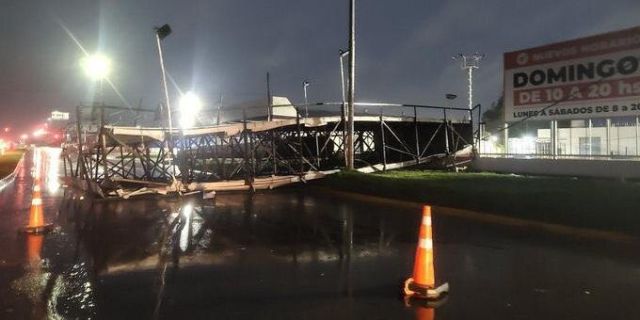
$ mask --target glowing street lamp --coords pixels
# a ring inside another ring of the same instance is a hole
[[[88,55],[81,59],[80,63],[83,70],[86,76],[93,81],[98,81],[98,87],[100,103],[104,105],[104,97],[103,80],[107,78],[111,71],[111,60],[107,57],[99,53],[97,53],[92,55]]]
[[[97,54],[89,55],[81,59],[80,63],[86,75],[91,79],[95,81],[100,81],[108,77],[110,73],[111,69],[111,60],[107,57],[99,53],[95,53]]]
[[[198,114],[202,107],[202,102],[200,98],[195,94],[193,92],[189,91],[181,97],[179,102],[180,114],[180,125],[182,129],[186,129],[194,126]]]

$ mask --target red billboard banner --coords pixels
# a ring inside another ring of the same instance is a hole
[[[510,121],[531,117],[541,119],[562,119],[640,115],[637,107],[640,102],[640,27],[632,28],[528,49],[504,53],[504,64],[505,120]]]

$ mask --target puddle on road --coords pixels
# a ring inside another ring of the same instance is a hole
[[[438,215],[439,207],[434,210],[436,277],[451,283],[451,293],[447,302],[436,310],[407,307],[399,297],[400,285],[411,274],[420,218],[419,212],[341,198],[305,189],[287,189],[255,194],[222,194],[211,200],[202,200],[196,196],[180,199],[143,199],[124,201],[91,201],[68,190],[61,190],[48,182],[44,197],[46,222],[56,221],[57,229],[43,237],[23,235],[8,247],[22,256],[0,264],[0,281],[7,288],[0,291],[0,318],[31,319],[120,318],[251,318],[298,319],[302,315],[311,319],[337,318],[426,319],[456,319],[488,314],[497,319],[527,318],[533,315],[546,318],[570,317],[593,318],[608,305],[620,305],[611,316],[639,314],[635,302],[616,298],[618,292],[632,293],[640,290],[640,260],[612,252],[610,256],[581,248],[567,240],[560,244],[553,238]],[[9,200],[17,198],[26,203],[31,197],[17,189]],[[18,177],[18,183],[27,184],[25,177]]]
[[[89,201],[69,192],[61,199],[58,217],[59,229],[46,237],[50,247],[44,255],[46,280],[43,288],[49,313],[65,318],[91,316],[110,318],[138,316],[142,318],[177,316],[182,305],[196,305],[198,313],[216,312],[223,315],[244,317],[243,308],[236,308],[246,300],[260,303],[267,310],[285,303],[295,302],[298,306],[274,312],[285,317],[304,313],[303,308],[319,302],[322,309],[348,305],[347,312],[375,303],[394,304],[391,314],[411,314],[398,298],[398,284],[411,269],[418,215],[413,219],[399,218],[366,205],[355,206],[323,196],[313,196],[294,190],[251,195],[236,194],[220,195],[213,200],[201,200],[194,196],[182,200],[158,199],[123,201]],[[364,298],[365,305],[354,307],[354,297]],[[137,305],[135,312],[126,307],[131,304]]]

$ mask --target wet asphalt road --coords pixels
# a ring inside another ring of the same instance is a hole
[[[218,195],[215,200],[201,200],[196,196],[179,199],[149,199],[128,201],[90,201],[55,184],[55,152],[44,148],[46,163],[43,201],[46,220],[56,224],[55,230],[45,236],[27,236],[16,231],[27,223],[33,182],[30,172],[32,161],[28,155],[14,182],[0,193],[0,319],[7,319],[330,319],[520,319],[640,319],[640,252],[637,247],[557,236],[468,221],[443,215],[445,208],[434,208],[436,278],[450,282],[451,294],[434,312],[407,305],[399,297],[399,284],[411,274],[421,213],[378,204],[365,203],[325,194],[312,188],[278,190],[250,195],[236,194]]]

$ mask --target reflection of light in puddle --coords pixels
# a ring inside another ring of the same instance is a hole
[[[61,148],[46,148],[45,150],[47,154],[48,164],[47,169],[48,167],[47,174],[47,185],[48,189],[51,193],[55,193],[59,188],[60,184],[59,183],[59,172],[60,158]]]
[[[203,223],[204,223],[203,219],[197,214],[193,215],[199,211],[197,210],[202,210],[202,208],[194,208],[192,204],[190,203],[183,206],[181,210],[181,227],[179,241],[179,246],[182,252],[189,250],[191,245],[191,240],[190,238],[199,233]]]
[[[33,157],[33,162],[32,175],[34,179],[38,179],[40,178],[41,158],[41,152],[40,148],[38,148],[34,150]]]
[[[56,276],[52,289],[51,294],[47,302],[48,318],[53,319],[78,318],[84,318],[89,319],[95,317],[95,299],[91,282],[88,281],[89,276],[86,264],[82,262],[73,265],[70,270],[64,272],[63,274]]]
[[[191,228],[191,223],[193,211],[193,207],[192,204],[186,204],[182,209],[182,214],[184,221],[181,232],[180,237],[180,242],[179,244],[180,248],[183,252],[188,249],[190,240],[189,237],[190,236],[189,232]]]
[[[32,235],[30,234],[26,236],[26,253],[27,263],[24,275],[20,278],[13,281],[11,287],[14,291],[29,298],[35,306],[40,301],[41,295],[47,284],[50,274],[43,269],[41,257],[41,253],[44,235]]]

